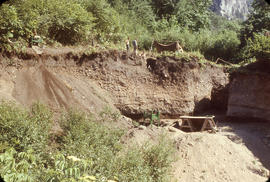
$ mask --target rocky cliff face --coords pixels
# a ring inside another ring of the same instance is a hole
[[[216,13],[229,19],[239,19],[246,20],[248,15],[251,4],[253,0],[213,0],[213,6],[210,8]]]

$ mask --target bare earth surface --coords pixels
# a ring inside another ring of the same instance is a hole
[[[195,61],[190,61],[160,58],[154,67],[147,67],[146,55],[138,56],[127,55],[123,52],[109,51],[88,55],[73,54],[74,49],[68,48],[55,49],[46,48],[41,55],[30,53],[22,60],[15,57],[11,58],[0,57],[0,99],[8,100],[27,107],[37,101],[43,102],[56,111],[72,107],[97,114],[107,107],[116,112],[120,111],[127,116],[135,118],[140,116],[144,110],[158,109],[163,113],[162,117],[169,119],[185,113],[189,114],[196,110],[210,107],[212,91],[223,87],[228,83],[228,78],[221,68],[201,65]],[[126,129],[127,133],[122,139],[127,145],[132,142],[142,146],[147,141],[156,142],[159,135],[164,133],[174,141],[177,151],[176,160],[173,165],[173,177],[175,181],[198,182],[265,182],[269,176],[270,162],[270,122],[248,121],[235,122],[221,115],[216,117],[220,131],[216,133],[200,132],[186,133],[173,127],[140,126],[136,127],[130,125],[131,119],[122,116],[119,122],[113,127],[121,127]],[[216,105],[222,105],[223,95],[217,99]],[[16,62],[10,62],[10,58]]]

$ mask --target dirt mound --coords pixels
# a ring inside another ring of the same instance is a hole
[[[169,128],[164,129],[153,126],[145,127],[141,126],[138,128],[134,128],[130,129],[123,139],[127,145],[134,143],[138,145],[142,145],[146,142],[156,143],[159,136],[167,133],[168,137],[174,140],[175,146],[177,148],[176,157],[176,161],[173,165],[173,171],[172,175],[174,180],[179,181],[206,182],[222,182],[226,181],[231,182],[266,182],[269,171],[265,169],[255,156],[251,153],[245,145],[236,143],[221,134],[197,133],[185,133],[179,130],[173,130]]]
[[[79,57],[70,54],[69,59],[74,59],[80,68],[82,73],[99,84],[101,88],[107,91],[113,95],[113,101],[116,107],[120,110],[123,115],[133,118],[138,118],[142,115],[144,111],[158,110],[164,115],[178,116],[182,114],[192,113],[211,106],[213,101],[212,98],[214,88],[224,88],[228,82],[228,76],[223,69],[218,67],[199,63],[195,58],[190,60],[180,59],[173,57],[151,58],[145,59],[145,54],[136,56],[120,51],[112,51],[97,53],[93,53],[89,55],[82,55]],[[224,99],[224,94],[220,100]],[[220,101],[217,105],[222,105]],[[224,93],[218,92],[219,95]]]
[[[227,104],[222,102],[227,99],[226,91],[223,91],[228,82],[228,77],[222,68],[199,62],[198,58],[192,56],[190,59],[171,57],[152,58],[152,63],[149,59],[145,59],[146,54],[140,53],[136,56],[123,51],[111,50],[89,53],[78,50],[78,52],[69,48],[65,48],[57,50],[46,48],[41,55],[35,55],[38,59],[42,61],[46,68],[50,67],[50,71],[54,70],[54,74],[59,78],[66,80],[73,80],[68,74],[79,76],[86,82],[95,82],[97,86],[106,92],[111,93],[104,95],[112,98],[112,103],[126,116],[133,118],[140,117],[144,111],[159,110],[162,115],[175,117],[184,114],[191,114],[195,112],[199,112],[215,105],[225,110]],[[60,72],[68,76],[64,78],[58,73]],[[66,105],[56,100],[56,101],[57,105]],[[212,99],[213,96],[220,99]]]
[[[269,171],[263,167],[261,163],[254,156],[244,145],[240,145],[233,142],[226,137],[225,136],[199,133],[195,133],[193,134],[189,134],[176,138],[176,143],[179,150],[178,157],[179,155],[179,160],[174,164],[175,172],[175,176],[178,181],[207,181],[220,182],[227,181],[234,182],[236,181],[241,182],[263,182],[267,180],[267,176],[269,175]]]

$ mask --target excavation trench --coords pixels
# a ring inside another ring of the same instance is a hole
[[[42,55],[34,57],[33,64],[28,60],[24,62],[20,60],[13,66],[4,65],[4,59],[1,60],[0,91],[0,98],[13,101],[29,107],[37,99],[56,109],[74,107],[94,113],[104,112],[104,108],[111,108],[105,111],[110,114],[119,110],[122,114],[139,122],[143,120],[144,111],[151,111],[158,110],[161,114],[161,120],[176,120],[181,115],[201,115],[212,114],[220,108],[222,112],[222,118],[216,115],[217,121],[223,121],[220,125],[221,132],[211,134],[204,132],[186,133],[178,131],[174,132],[169,131],[175,142],[178,152],[179,159],[174,165],[173,176],[179,181],[215,181],[220,182],[225,180],[230,181],[266,181],[263,168],[253,154],[269,169],[270,160],[268,147],[270,143],[269,134],[269,124],[252,123],[242,119],[241,123],[231,122],[224,117],[224,111],[228,109],[233,116],[239,116],[243,113],[258,116],[262,111],[269,110],[269,102],[265,102],[269,98],[269,78],[265,75],[252,75],[244,74],[236,76],[230,88],[228,88],[229,80],[228,75],[223,68],[207,64],[201,64],[197,58],[189,60],[170,57],[161,57],[144,60],[143,56],[125,56],[126,53],[119,51],[107,51],[96,54],[88,55],[73,54],[69,48],[57,49],[49,48],[44,50]],[[123,117],[122,121],[108,123],[115,127],[119,127],[129,122],[131,127],[127,126],[126,143],[157,140],[159,131],[165,129],[157,127],[134,127],[130,121]],[[44,66],[35,64],[39,58]],[[172,122],[172,126],[178,129],[177,123]],[[32,59],[32,53],[27,59]],[[249,112],[252,108],[255,112]],[[219,165],[221,160],[223,165]],[[258,109],[262,108],[260,113]]]

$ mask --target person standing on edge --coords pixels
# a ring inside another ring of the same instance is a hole
[[[130,48],[129,43],[129,36],[128,39],[126,41],[126,47],[128,53],[129,51],[129,46]]]
[[[138,47],[136,39],[132,41],[133,46],[134,50],[134,54],[137,55],[137,49]]]

